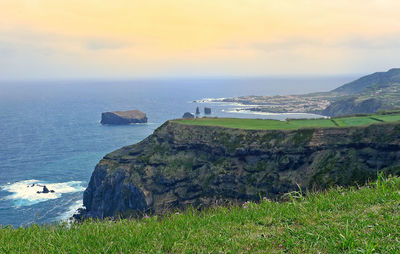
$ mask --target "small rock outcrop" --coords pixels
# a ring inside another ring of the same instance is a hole
[[[196,110],[196,115],[199,115],[200,113],[199,107],[197,107]]]
[[[183,118],[194,118],[194,115],[192,113],[188,112],[186,112],[185,114],[184,112]]]
[[[105,124],[120,125],[135,123],[146,123],[148,119],[147,118],[146,114],[138,110],[131,110],[127,111],[122,111],[106,112],[102,113],[102,115],[101,124]]]
[[[38,194],[42,193],[46,194],[48,193],[52,193],[56,192],[53,190],[49,190],[44,184],[43,189],[42,191],[37,191]]]
[[[49,193],[50,192],[48,188],[45,186],[43,186],[43,190],[42,193]]]
[[[204,110],[204,114],[208,115],[211,114],[211,108],[205,107]]]

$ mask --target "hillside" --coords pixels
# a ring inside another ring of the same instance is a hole
[[[227,128],[216,124],[203,126],[177,121],[169,121],[159,127],[155,132],[140,143],[122,148],[107,155],[96,166],[84,195],[84,204],[87,209],[80,214],[84,217],[135,216],[145,213],[161,214],[176,209],[183,209],[189,206],[198,208],[218,204],[240,203],[249,200],[259,200],[260,195],[273,199],[278,198],[284,193],[295,190],[300,186],[303,190],[322,189],[337,185],[345,185],[362,184],[376,176],[377,169],[398,175],[400,168],[400,123],[396,122],[348,127],[333,127],[329,128],[315,127],[287,130],[257,130],[241,128]],[[215,119],[222,122],[227,119]]]
[[[374,91],[381,89],[384,89],[391,86],[395,84],[400,85],[400,68],[395,68],[385,72],[377,72],[363,77],[333,90],[330,92],[334,92],[349,95],[359,94],[367,92]]]
[[[400,108],[400,68],[392,69],[386,72],[378,72],[361,78],[357,80],[344,85],[330,92],[333,95],[329,106],[320,112],[321,114],[329,116],[338,116],[361,113],[375,113],[380,110],[388,110]]]
[[[137,220],[98,221],[86,221],[82,224],[35,226],[15,229],[8,227],[0,228],[0,253],[7,253],[397,253],[400,248],[400,203],[400,178],[385,179],[380,177],[377,182],[361,187],[346,189],[339,187],[320,193],[308,193],[304,198],[301,192],[293,192],[285,196],[286,202],[280,203],[263,200],[257,204],[253,202],[227,208],[221,207],[201,211],[189,210],[182,213],[172,213],[162,218],[154,216]]]

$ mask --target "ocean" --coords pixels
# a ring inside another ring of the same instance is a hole
[[[68,219],[82,204],[82,194],[98,161],[106,154],[121,147],[139,142],[167,120],[182,117],[184,112],[194,112],[198,105],[202,110],[206,105],[212,109],[212,116],[225,117],[285,119],[293,116],[286,114],[251,114],[234,112],[241,105],[218,103],[193,103],[194,100],[209,98],[223,98],[247,95],[286,95],[330,90],[352,80],[351,76],[336,77],[244,78],[220,78],[136,80],[132,81],[104,81],[98,80],[76,81],[40,81],[0,82],[0,225],[27,226],[34,224],[53,223]],[[101,112],[138,109],[146,113],[148,117],[148,123],[119,126],[100,125]],[[37,194],[43,188],[37,185],[45,185],[56,192],[45,194]],[[310,117],[313,115],[301,114],[294,117]]]

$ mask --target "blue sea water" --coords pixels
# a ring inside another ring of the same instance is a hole
[[[139,142],[167,120],[181,117],[185,111],[194,112],[196,107],[210,106],[213,111],[213,116],[228,117],[250,117],[284,119],[289,115],[257,115],[232,112],[241,105],[214,103],[197,104],[192,101],[204,98],[222,98],[246,95],[263,95],[296,94],[319,91],[327,91],[352,80],[353,77],[292,78],[193,79],[138,80],[134,81],[66,81],[0,82],[0,225],[25,226],[35,223],[51,223],[69,218],[82,204],[82,194],[87,185],[96,163],[106,154],[118,148]],[[139,109],[147,114],[149,120],[148,124],[139,124],[123,126],[104,126],[99,123],[102,111]],[[47,194],[37,194],[41,188],[35,184],[45,185],[56,192]],[[295,117],[311,117],[306,114]]]

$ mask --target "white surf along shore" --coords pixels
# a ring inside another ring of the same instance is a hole
[[[83,182],[81,181],[73,181],[58,183],[52,183],[31,179],[8,184],[0,187],[2,190],[11,193],[3,199],[12,200],[15,207],[28,206],[47,201],[48,200],[60,198],[63,195],[61,194],[79,192],[84,191]],[[49,190],[54,190],[54,192],[44,193],[37,193],[43,191],[44,184]]]

